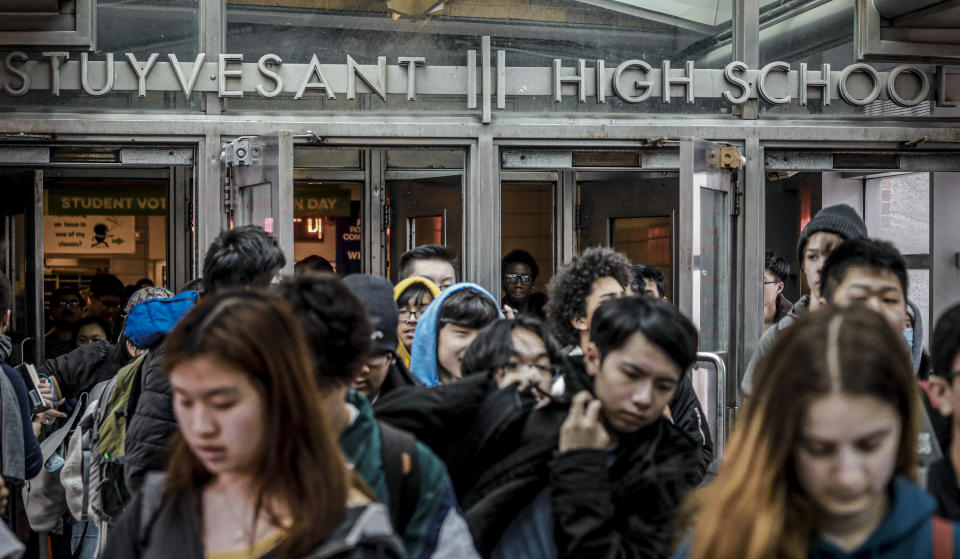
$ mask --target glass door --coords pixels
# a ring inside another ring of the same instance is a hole
[[[287,257],[287,265],[283,273],[292,274],[295,254],[294,247],[294,223],[292,219],[294,200],[293,175],[293,148],[291,131],[268,136],[242,137],[224,144],[221,157],[226,169],[225,185],[229,194],[226,207],[231,227],[242,225],[256,225],[275,237]]]
[[[44,349],[43,265],[44,261],[43,170],[7,170],[0,173],[5,186],[4,204],[0,207],[3,228],[0,240],[0,270],[8,279],[14,292],[9,324],[5,332],[13,341],[13,354],[6,359],[7,364],[16,365],[24,361],[38,364],[43,361]]]

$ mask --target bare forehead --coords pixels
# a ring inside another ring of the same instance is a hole
[[[856,266],[848,269],[840,285],[850,288],[858,288],[876,291],[901,291],[902,288],[899,277],[892,271],[888,269],[865,266]]]
[[[413,275],[425,276],[430,275],[437,276],[454,275],[454,270],[452,265],[447,261],[439,259],[428,259],[424,260],[418,260],[413,263]]]

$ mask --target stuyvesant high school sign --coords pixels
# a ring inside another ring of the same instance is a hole
[[[693,103],[699,98],[718,98],[737,106],[757,97],[775,105],[794,103],[805,106],[812,98],[827,106],[836,100],[859,107],[884,98],[907,108],[932,99],[939,105],[953,105],[960,80],[938,67],[935,75],[915,66],[903,65],[881,72],[863,62],[836,69],[827,64],[812,68],[803,62],[796,67],[778,60],[754,69],[737,60],[720,69],[697,69],[693,60],[676,67],[667,59],[655,66],[638,58],[611,64],[604,60],[577,60],[570,66],[555,58],[549,67],[511,67],[506,65],[506,52],[498,51],[493,63],[488,38],[484,36],[481,57],[473,50],[465,52],[466,66],[430,66],[426,57],[399,56],[392,65],[385,56],[379,56],[376,65],[361,65],[347,53],[344,64],[322,64],[314,53],[308,63],[291,63],[274,54],[263,54],[255,62],[241,54],[221,54],[209,62],[205,53],[198,53],[193,61],[180,61],[176,55],[155,53],[139,58],[131,53],[105,55],[106,60],[92,61],[88,53],[48,52],[29,54],[19,50],[6,54],[0,76],[5,93],[14,97],[42,91],[57,97],[65,90],[83,91],[88,96],[103,96],[113,92],[135,92],[144,98],[148,91],[215,92],[221,98],[261,97],[302,99],[306,105],[319,98],[356,100],[358,93],[370,93],[385,102],[388,95],[405,95],[408,102],[417,102],[420,95],[466,96],[466,109],[478,108],[478,94],[486,112],[495,98],[498,109],[505,109],[507,97],[546,97],[559,104],[567,95],[581,103],[605,104],[612,97],[628,104],[659,103]]]

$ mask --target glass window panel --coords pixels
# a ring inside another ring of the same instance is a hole
[[[932,335],[930,311],[929,282],[929,270],[923,269],[916,269],[914,270],[908,270],[909,284],[908,295],[912,301],[917,304],[923,317],[924,347],[929,349],[929,341]]]
[[[142,65],[152,53],[159,53],[157,63],[168,62],[167,54],[175,53],[182,64],[192,63],[201,50],[199,0],[97,0],[96,13],[96,50],[90,53],[90,61],[106,61],[106,53],[113,53],[115,63],[127,65],[126,52],[133,53]],[[3,106],[7,110],[28,109],[54,109],[68,107],[72,110],[106,112],[126,112],[142,110],[152,110],[193,112],[199,110],[199,94],[193,91],[188,99],[181,91],[147,91],[145,97],[138,97],[138,91],[114,91],[98,97],[92,96],[82,90],[61,90],[60,96],[52,96],[49,90],[36,89],[20,97],[4,95]],[[91,87],[98,89],[103,87],[103,81],[91,74]],[[79,61],[79,53],[73,52],[69,62]],[[38,54],[32,53],[30,58],[39,59]],[[208,57],[208,61],[216,62],[216,57]]]
[[[323,259],[341,276],[362,272],[361,209],[362,182],[294,181],[294,257],[297,268],[323,267]]]
[[[728,342],[725,334],[728,330],[728,303],[729,281],[727,270],[727,230],[728,214],[726,208],[726,193],[716,190],[700,189],[700,229],[699,250],[694,249],[694,287],[693,302],[699,301],[700,351],[721,352],[727,350]]]
[[[891,242],[904,254],[928,254],[930,247],[929,241],[930,227],[930,173],[911,173],[866,180],[866,199],[867,225],[872,237],[884,239]]]
[[[668,215],[660,217],[641,217],[617,218],[612,220],[612,234],[613,248],[618,252],[624,253],[631,262],[652,265],[662,271],[667,278],[668,294],[673,285],[672,268],[672,232],[671,219]]]
[[[320,63],[344,65],[348,53],[361,65],[375,65],[378,56],[388,56],[388,65],[398,65],[397,56],[425,57],[427,66],[417,71],[418,91],[427,81],[435,85],[453,76],[439,67],[462,67],[457,79],[464,80],[468,50],[480,51],[480,36],[490,36],[493,51],[504,50],[508,72],[506,112],[731,113],[730,105],[720,99],[700,99],[689,105],[676,98],[668,105],[655,98],[636,104],[627,104],[611,94],[602,105],[592,98],[580,104],[572,88],[565,87],[562,103],[554,103],[551,95],[511,95],[511,91],[526,90],[526,84],[510,81],[529,79],[549,86],[553,58],[562,58],[564,67],[573,70],[578,59],[585,59],[591,73],[598,59],[605,59],[608,73],[623,61],[640,58],[657,68],[662,60],[671,60],[673,68],[683,68],[684,61],[693,60],[698,68],[721,68],[733,58],[729,46],[732,0],[645,0],[598,2],[563,0],[505,0],[494,3],[476,0],[437,3],[410,0],[313,3],[317,7],[304,7],[304,2],[293,0],[227,0],[227,52],[244,54],[251,63],[267,52],[278,54],[285,63],[307,64],[315,52]],[[360,85],[356,100],[350,101],[340,94],[332,101],[321,92],[309,91],[298,101],[288,92],[269,100],[253,95],[228,100],[229,111],[251,111],[281,107],[289,111],[363,111],[367,112],[434,111],[477,115],[481,109],[467,109],[466,91],[418,97],[416,101],[408,101],[405,94],[388,94],[385,102]],[[534,68],[511,74],[509,68]]]
[[[546,293],[546,287],[553,274],[553,202],[554,182],[503,182],[501,194],[501,207],[502,257],[514,250],[521,249],[531,254],[538,265],[539,275],[535,283],[534,292]]]

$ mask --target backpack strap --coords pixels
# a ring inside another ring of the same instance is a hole
[[[411,434],[378,420],[381,442],[381,455],[389,498],[389,510],[392,523],[397,534],[402,536],[416,509],[420,490],[419,453],[416,440]]]
[[[74,425],[81,415],[86,406],[87,398],[87,393],[82,393],[71,414],[66,420],[61,427],[51,434],[39,444],[44,464],[58,450],[74,427]]]
[[[954,531],[952,523],[939,516],[932,516],[933,559],[953,559],[955,551]]]

